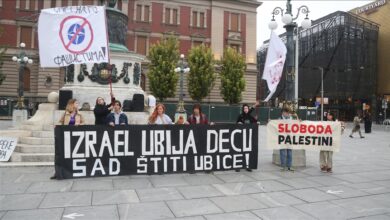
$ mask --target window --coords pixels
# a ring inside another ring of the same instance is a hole
[[[147,54],[147,37],[145,36],[137,36],[136,41],[137,39],[136,46],[136,52],[140,54],[145,55]]]
[[[202,42],[204,41],[193,41],[192,43],[192,47],[196,47],[204,43]]]
[[[24,86],[23,90],[26,91],[30,91],[30,76],[31,76],[29,68],[25,67],[24,69],[23,84],[23,88]]]
[[[203,27],[205,27],[205,23],[204,25],[205,19],[205,13],[201,12],[199,14],[199,18],[200,22],[198,26]]]
[[[197,27],[198,25],[197,26],[198,22],[197,24],[197,18],[198,12],[194,11],[192,13],[192,25],[193,27]]]
[[[164,7],[164,12],[163,19],[164,17],[163,23],[167,24],[171,24],[176,25],[180,24],[180,18],[179,9],[177,8],[170,8],[166,7],[165,9]]]
[[[51,0],[50,8],[51,7],[52,8],[56,7],[56,0]]]
[[[240,49],[240,45],[236,44],[230,44],[229,46],[234,49],[238,52],[240,53],[241,52]]]
[[[230,13],[230,30],[233,31],[238,32],[240,31],[239,24],[239,14],[234,13]]]
[[[205,22],[206,18],[205,16],[205,12],[201,11],[192,11],[190,21],[191,19],[190,24],[192,27],[205,28],[206,26]]]
[[[20,3],[19,8],[19,9],[24,10],[35,10],[35,4],[37,3],[36,0],[20,0],[19,5]]]
[[[151,11],[150,13],[151,6],[149,5],[140,4],[136,4],[135,13],[135,17],[134,17],[136,21],[140,21],[149,22],[151,21]]]
[[[21,26],[20,29],[20,43],[22,42],[26,44],[26,48],[31,48],[32,46],[32,27]]]

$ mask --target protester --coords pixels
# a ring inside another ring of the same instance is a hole
[[[164,105],[160,103],[161,104],[157,104],[153,112],[149,118],[148,123],[149,124],[160,124],[158,125],[167,124],[173,124],[172,120],[171,119],[168,115],[165,114],[165,107]]]
[[[245,104],[243,104],[242,109],[242,111],[240,115],[238,116],[237,121],[238,124],[248,124],[257,123],[257,121],[251,114],[251,113],[254,109],[254,107],[251,107],[250,109],[249,105]],[[246,170],[250,172],[252,171],[251,169],[247,168]],[[236,172],[240,172],[240,169],[236,169]]]
[[[290,149],[280,149],[280,159],[281,167],[282,167],[281,171],[286,171],[286,170],[290,171],[294,171],[294,169],[292,167],[292,150]],[[283,108],[282,111],[282,115],[280,119],[285,120],[292,120],[293,118],[291,114],[290,115],[290,110],[287,108]]]
[[[360,124],[362,119],[361,120],[361,116],[359,112],[354,118],[353,123],[353,128],[351,133],[349,137],[352,138],[353,138],[353,134],[356,132],[358,132],[360,137],[360,138],[364,138],[364,136],[362,136],[360,128]]]
[[[108,125],[112,126],[119,125],[128,125],[128,119],[126,115],[126,114],[121,111],[122,107],[121,102],[117,100],[114,101],[113,112],[108,115],[106,119]]]
[[[332,163],[333,151],[327,151],[321,150],[320,153],[320,166],[321,172],[325,172],[332,173]],[[336,120],[333,113],[328,113],[326,117],[326,121],[336,121]]]
[[[62,125],[68,125],[75,126],[84,124],[84,120],[83,116],[79,113],[78,108],[78,101],[75,99],[70,99],[69,101],[68,99],[67,105],[65,109],[65,111],[59,122],[61,126]],[[57,177],[56,172],[54,175],[49,178],[51,179],[56,179]]]
[[[181,124],[179,125],[187,124],[189,123],[185,121],[183,116],[181,114],[178,118],[177,122],[174,124]]]
[[[249,105],[245,104],[242,107],[242,111],[240,115],[238,117],[236,122],[239,124],[246,124],[257,123],[257,121],[251,114],[254,109],[254,107],[249,107]]]
[[[95,125],[105,125],[107,116],[108,116],[113,108],[113,105],[115,101],[115,98],[111,92],[111,103],[107,105],[102,97],[98,97],[96,100],[96,104],[94,110],[95,121]]]
[[[363,117],[364,125],[365,129],[365,133],[371,133],[372,121],[371,112],[370,114],[369,110],[365,110]]]
[[[59,121],[61,125],[80,125],[84,124],[84,120],[83,116],[79,113],[78,108],[78,101],[75,99],[70,99],[67,104],[64,115],[61,117],[60,121]]]
[[[203,112],[202,114],[201,105],[199,104],[194,104],[193,108],[193,112],[188,118],[188,120],[187,120],[189,124],[209,124],[207,117]]]

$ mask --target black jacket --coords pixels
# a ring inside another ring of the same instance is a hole
[[[95,125],[105,125],[106,123],[106,118],[111,112],[108,108],[115,102],[115,98],[113,96],[109,105],[105,105],[105,103],[102,105],[96,104],[94,109],[95,121]]]
[[[249,113],[244,113],[242,110],[242,113],[238,116],[237,120],[237,124],[238,123],[246,124],[257,123],[257,121],[251,114],[251,113],[254,109],[255,108],[250,108],[248,112]]]

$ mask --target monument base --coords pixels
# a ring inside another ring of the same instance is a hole
[[[27,109],[15,109],[14,111],[13,109],[12,119],[12,123],[13,127],[18,127],[22,125],[23,123],[27,121],[28,117],[28,113]]]
[[[292,150],[292,167],[296,168],[297,167],[306,167],[306,157],[305,150]],[[272,163],[277,165],[280,166],[280,151],[278,150],[273,150],[272,161]]]

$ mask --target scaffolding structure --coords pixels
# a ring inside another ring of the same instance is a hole
[[[313,106],[315,101],[320,97],[321,87],[321,76],[320,71],[315,68],[320,67],[324,68],[324,96],[329,100],[328,104],[324,105],[328,110],[335,111],[339,117],[345,120],[351,120],[353,116],[363,103],[376,107],[377,53],[377,48],[379,25],[375,23],[352,14],[346,12],[338,11],[314,21],[311,28],[304,30],[298,29],[299,51],[299,93],[299,106]],[[263,99],[267,94],[267,87],[265,81],[261,80],[269,41],[266,41],[263,46],[259,49],[257,54],[259,75],[258,80],[258,91],[259,99]],[[284,101],[285,78],[283,74],[283,76],[274,97]],[[280,36],[285,43],[287,37],[283,34]]]

